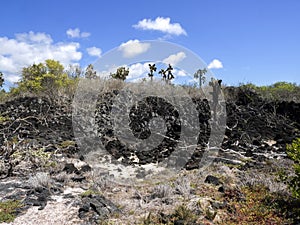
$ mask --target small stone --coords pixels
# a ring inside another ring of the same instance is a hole
[[[219,179],[219,178],[216,177],[211,175],[208,175],[205,180],[204,182],[207,183],[212,184],[216,186],[222,184]]]
[[[73,163],[66,163],[64,169],[62,170],[69,174],[73,173],[78,174],[80,173],[78,169],[75,167]]]
[[[92,169],[89,165],[85,165],[81,167],[80,172],[88,172],[92,170]]]

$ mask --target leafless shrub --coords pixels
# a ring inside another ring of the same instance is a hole
[[[175,188],[177,193],[185,197],[189,197],[189,196],[191,193],[191,185],[190,181],[188,177],[183,177],[175,181]]]
[[[49,188],[52,186],[53,182],[53,181],[49,175],[48,173],[43,172],[39,172],[32,176],[30,177],[27,182],[31,187],[36,188],[40,187]]]
[[[157,185],[159,186],[155,186],[153,190],[150,198],[153,199],[157,198],[164,199],[169,198],[173,195],[174,191],[173,191],[172,187],[171,187],[168,185]]]
[[[253,187],[257,186],[261,186],[265,187],[271,192],[286,192],[287,188],[287,186],[282,182],[278,181],[278,178],[274,175],[263,173],[255,171],[249,171],[244,173],[240,176],[239,185],[242,186]]]
[[[61,183],[65,184],[69,182],[71,180],[71,176],[75,175],[73,174],[69,174],[64,171],[62,172],[57,174],[54,178],[55,180]]]
[[[114,186],[114,184],[107,174],[105,174],[99,170],[95,169],[94,168],[92,172],[91,170],[91,176],[92,184],[93,188],[98,190],[102,192],[112,189]]]

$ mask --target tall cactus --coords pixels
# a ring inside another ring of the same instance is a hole
[[[167,78],[167,83],[168,83],[173,79],[175,78],[173,74],[172,73],[173,68],[172,67],[170,63],[166,71],[167,73],[168,71]]]
[[[199,77],[199,87],[201,88],[203,83],[205,82],[205,74],[207,73],[207,69],[205,68],[203,69],[198,69],[194,75],[194,78],[198,79]]]
[[[166,81],[167,77],[166,73],[167,71],[163,69],[162,69],[157,73],[161,74],[163,81]]]
[[[222,80],[216,80],[213,78],[211,78],[211,82],[210,80],[209,85],[213,88],[212,92],[209,93],[212,95],[212,107],[214,114],[214,120],[217,121],[217,107],[219,103],[219,96],[221,93],[221,86]]]
[[[157,69],[155,64],[151,64],[153,65],[149,64],[150,73],[148,73],[149,78],[150,76],[151,82],[153,80],[153,76],[154,76],[153,72],[156,72]]]

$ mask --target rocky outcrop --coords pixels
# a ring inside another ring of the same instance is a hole
[[[56,104],[45,98],[31,97],[22,97],[0,104],[0,176],[1,180],[0,197],[4,199],[20,199],[26,209],[35,205],[39,213],[51,209],[55,201],[53,197],[59,197],[63,203],[72,202],[72,214],[86,222],[91,223],[108,218],[115,213],[123,217],[123,212],[108,197],[101,194],[86,194],[95,183],[103,189],[108,185],[103,179],[102,174],[97,177],[91,172],[92,168],[85,161],[85,155],[76,154],[81,152],[76,142],[73,132],[71,103]],[[227,118],[224,138],[218,155],[214,156],[215,162],[224,162],[228,171],[234,173],[227,166],[243,165],[234,171],[244,177],[244,171],[254,168],[260,170],[265,164],[265,159],[285,157],[285,145],[300,135],[300,104],[295,102],[273,101],[265,100],[252,91],[238,88],[225,88],[225,96],[230,96],[226,102],[226,110]],[[173,152],[182,136],[182,123],[186,123],[190,126],[196,126],[186,118],[180,118],[177,108],[164,99],[150,96],[131,108],[129,116],[130,120],[129,128],[134,137],[140,140],[147,140],[151,133],[151,122],[159,123],[163,120],[165,132],[163,137],[157,137],[162,141],[150,151],[141,151],[132,143],[127,143],[117,137],[112,119],[113,105],[113,100],[120,92],[112,91],[99,96],[95,113],[96,127],[99,139],[110,155],[129,164],[146,164],[159,161],[169,156]],[[226,208],[226,202],[218,202],[210,198],[204,197],[200,199],[195,195],[200,195],[206,187],[208,195],[213,188],[217,194],[229,199],[236,198],[236,201],[244,201],[245,197],[237,191],[233,191],[228,187],[228,183],[214,173],[203,176],[203,183],[191,188],[191,184],[185,180],[179,183],[168,200],[161,203],[171,206],[174,201],[173,195],[194,196],[195,202],[191,201],[191,208],[199,211],[198,215],[210,221],[216,221],[220,219],[222,209]],[[191,98],[197,109],[197,124],[199,133],[196,140],[197,148],[186,165],[186,169],[197,169],[211,135],[211,113],[208,100],[204,99]],[[146,204],[155,204],[158,198],[148,198],[138,193],[138,198],[133,201],[131,196],[128,202],[136,202],[137,209]],[[130,189],[122,186],[113,186],[110,195],[130,195]],[[68,181],[76,189],[80,190],[79,193],[64,193],[65,185]],[[182,102],[184,110],[188,114],[190,108],[183,97]],[[158,191],[166,192],[163,185],[150,196],[158,196]],[[192,183],[196,183],[200,180],[196,177]],[[58,211],[65,206],[61,203]],[[48,173],[36,173],[41,171]]]
[[[268,101],[261,98],[253,91],[239,88],[225,88],[225,96],[230,96],[226,103],[227,124],[223,142],[221,156],[218,160],[222,160],[222,153],[230,151],[241,154],[246,157],[258,158],[265,157],[276,157],[283,156],[285,151],[285,145],[300,135],[300,103],[290,102]],[[8,151],[7,144],[15,145],[21,142],[26,143],[28,147],[37,146],[47,152],[59,151],[66,153],[74,153],[78,152],[77,144],[75,143],[72,124],[72,110],[70,102],[58,105],[49,101],[45,98],[29,97],[15,99],[0,105],[0,113],[1,117],[0,130],[1,157],[6,163],[6,171],[2,175],[7,175],[9,169],[12,165],[8,164],[9,156],[13,154],[13,150]],[[158,118],[162,118],[166,130],[160,144],[149,151],[139,151],[140,146],[134,147],[134,143],[125,143],[116,136],[111,118],[111,114],[114,97],[118,96],[118,90],[99,95],[95,117],[99,137],[106,150],[117,159],[122,158],[124,163],[135,163],[131,160],[133,155],[139,159],[138,164],[145,164],[160,161],[169,156],[174,150],[178,144],[178,140],[182,137],[181,124],[191,122],[180,117],[176,107],[165,100],[157,97],[148,97],[137,105],[132,107],[130,113],[130,131],[135,137],[141,140],[146,140],[151,133],[150,122]],[[186,168],[196,168],[198,163],[209,140],[211,130],[210,123],[211,114],[208,100],[192,98],[198,112],[199,124],[198,146]],[[190,109],[183,97],[182,102],[187,115]],[[226,158],[233,163],[235,159],[227,154]],[[196,124],[188,124],[192,127]]]

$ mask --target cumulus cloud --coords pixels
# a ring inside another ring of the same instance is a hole
[[[143,53],[147,51],[150,47],[150,43],[142,43],[138,40],[130,40],[125,43],[122,43],[119,47],[118,49],[121,51],[122,51],[124,57],[127,58],[131,58]]]
[[[223,65],[221,61],[217,59],[215,59],[211,62],[210,62],[207,68],[210,69],[219,69],[223,68]]]
[[[174,69],[173,73],[175,76],[175,77],[179,76],[177,77],[184,77],[188,76],[188,73],[186,71],[179,69]]]
[[[29,32],[27,33],[16,34],[14,38],[0,37],[0,69],[4,74],[6,80],[10,82],[16,82],[19,78],[20,72],[23,67],[36,63],[43,62],[47,59],[54,59],[59,61],[65,66],[79,61],[82,57],[82,53],[78,50],[80,46],[79,43],[71,42],[67,43],[59,42],[54,44],[50,35],[43,33],[39,33]]]
[[[86,49],[89,55],[92,56],[100,57],[101,56],[101,52],[102,52],[100,48],[95,47],[91,47]]]
[[[174,66],[176,65],[186,57],[186,54],[183,52],[179,52],[175,54],[173,54],[171,55],[164,59],[163,58],[163,63],[168,64],[170,64]]]
[[[146,75],[149,71],[149,67],[148,65],[149,63],[136,63],[129,66],[129,72],[128,79],[133,79],[141,77],[141,76],[146,77]]]
[[[173,35],[178,35],[176,36],[183,35],[187,35],[186,31],[183,29],[179,23],[170,23],[171,21],[171,19],[167,17],[167,18],[162,17],[158,17],[154,20],[148,19],[144,19],[138,22],[137,24],[133,25],[134,28],[144,30],[154,30],[161,31],[161,32]]]
[[[85,38],[90,36],[90,33],[86,32],[81,32],[79,28],[71,29],[71,28],[67,30],[66,33],[67,34],[69,38]]]
[[[11,74],[12,75],[7,76],[6,79],[8,82],[12,83],[16,83],[20,80],[20,76]]]
[[[51,44],[53,40],[52,39],[50,35],[43,33],[37,32],[39,33],[33,33],[35,32],[31,31],[27,33],[19,33],[14,36],[16,36],[16,40],[20,42],[35,43],[44,43]]]

